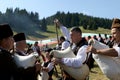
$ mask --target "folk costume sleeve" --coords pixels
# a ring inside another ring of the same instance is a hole
[[[77,67],[75,68],[82,66],[86,59],[87,55],[86,53],[87,45],[82,46],[80,49],[79,49],[75,58],[64,58],[62,59],[62,63],[67,66],[73,67]]]

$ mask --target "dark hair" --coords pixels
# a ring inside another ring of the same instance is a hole
[[[82,34],[82,32],[80,28],[78,27],[73,27],[73,29],[72,27],[70,31],[73,32],[74,31],[79,33]]]
[[[60,40],[64,40],[65,42],[65,38],[66,37],[62,36],[61,35]]]
[[[54,49],[51,48],[49,48],[44,51],[49,53]],[[53,58],[53,55],[50,55],[50,58]]]
[[[35,44],[38,44],[38,41],[35,41]]]
[[[89,34],[88,39],[91,39],[91,36]]]

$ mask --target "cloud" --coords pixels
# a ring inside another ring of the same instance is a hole
[[[83,10],[84,11],[80,12],[86,15],[91,15],[91,13],[87,11]]]

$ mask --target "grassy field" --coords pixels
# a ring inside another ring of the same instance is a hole
[[[56,27],[54,25],[51,25],[47,26],[47,32],[35,32],[41,35],[41,37],[31,36],[27,36],[28,39],[35,40],[40,40],[44,39],[55,38],[56,36]],[[99,33],[106,34],[110,34],[110,30],[108,29],[98,28],[98,30],[88,30],[84,29],[81,27],[80,27],[83,33]],[[58,35],[61,36],[62,34],[60,31],[60,29],[58,29]],[[69,29],[70,29],[70,28],[69,27]],[[44,37],[43,38],[43,36],[44,36]]]

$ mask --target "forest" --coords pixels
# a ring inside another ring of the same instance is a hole
[[[36,12],[29,12],[25,9],[21,9],[17,8],[13,9],[14,8],[7,8],[5,13],[0,12],[0,24],[5,23],[9,23],[12,28],[14,32],[18,33],[20,32],[24,32],[26,35],[33,36],[41,37],[42,35],[39,34],[39,32],[46,32],[47,30],[47,26],[50,25],[54,25],[54,19],[59,19],[62,24],[69,28],[74,27],[72,26],[76,27],[81,26],[85,29],[92,30],[97,30],[99,28],[110,29],[111,27],[112,20],[110,19],[97,17],[86,15],[82,13],[74,13],[66,12],[68,13],[62,12],[59,11],[52,15],[48,17],[41,19],[38,17],[41,15]]]

